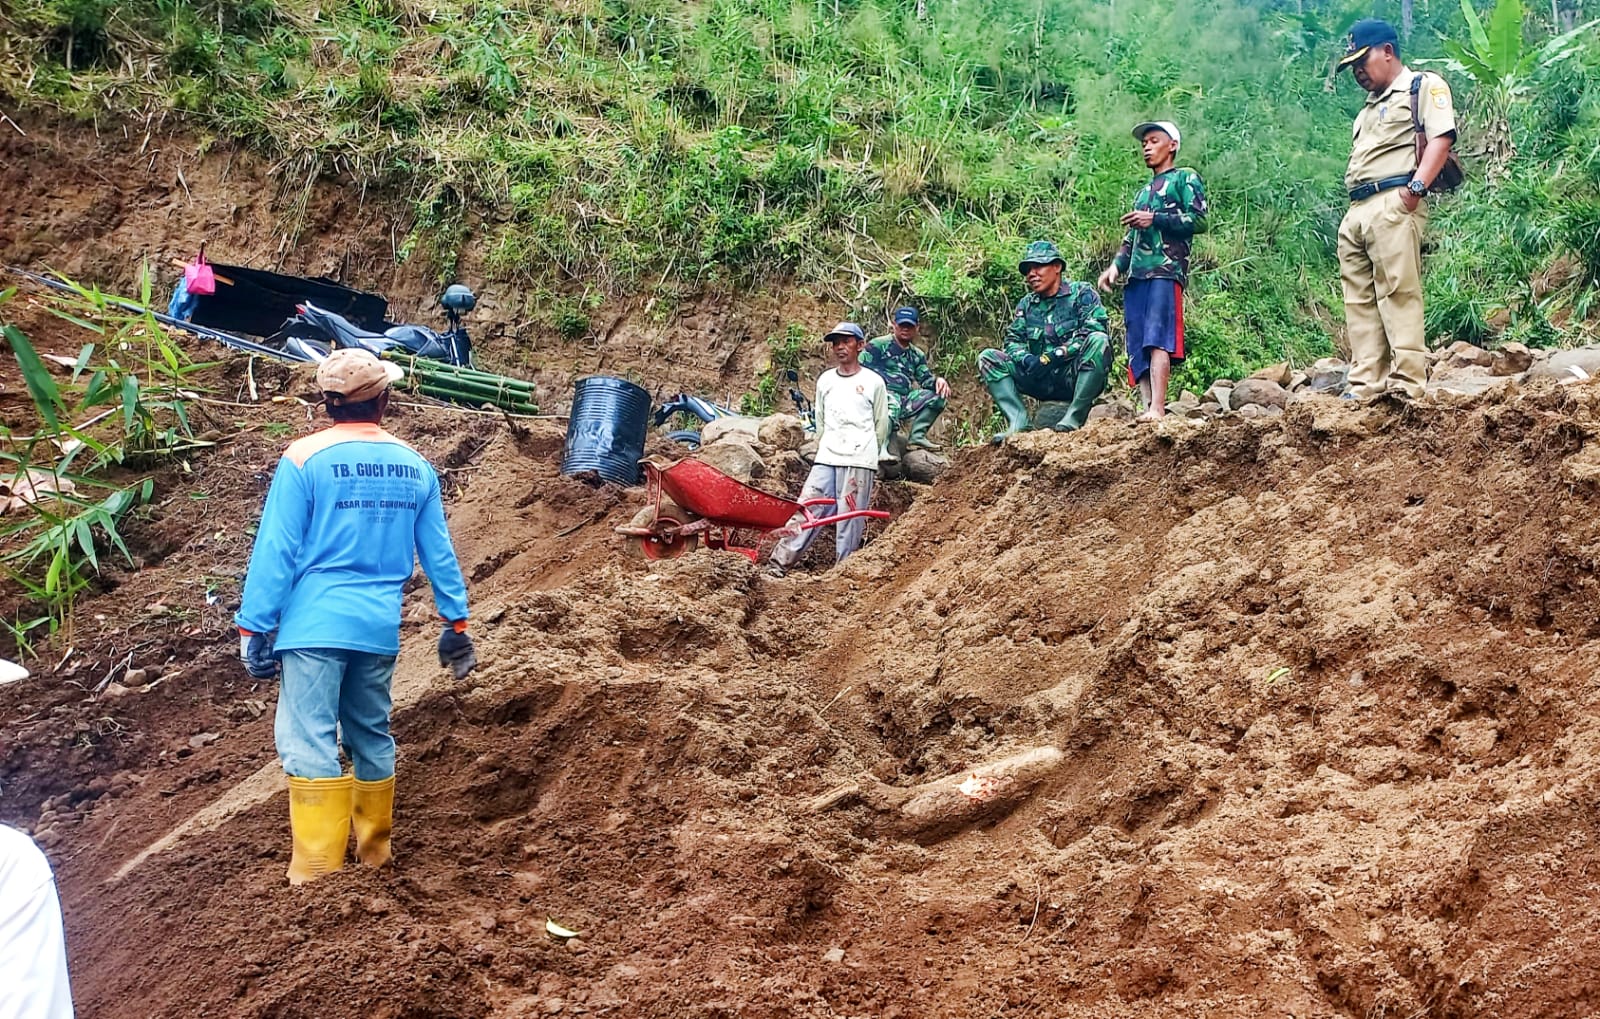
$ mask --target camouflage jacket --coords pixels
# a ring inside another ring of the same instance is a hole
[[[1055,296],[1042,297],[1029,293],[1018,302],[1013,318],[1001,339],[1004,350],[1016,360],[1030,354],[1036,355],[1062,345],[1075,352],[1097,334],[1109,342],[1108,316],[1091,283],[1063,279]]]
[[[888,391],[902,397],[918,389],[933,390],[936,379],[924,352],[915,346],[901,347],[891,334],[870,340],[860,356],[860,363],[882,377]]]
[[[1150,210],[1154,213],[1152,226],[1144,229],[1130,228],[1113,262],[1124,280],[1173,279],[1183,286],[1187,281],[1192,237],[1206,231],[1208,209],[1202,180],[1192,168],[1179,167],[1157,175],[1139,191],[1133,206],[1134,211]]]

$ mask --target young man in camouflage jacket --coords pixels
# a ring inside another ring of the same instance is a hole
[[[1130,381],[1138,387],[1146,410],[1138,420],[1157,420],[1165,415],[1168,382],[1172,368],[1184,359],[1183,291],[1187,278],[1192,237],[1207,229],[1207,205],[1203,182],[1193,169],[1174,165],[1181,142],[1179,130],[1172,122],[1150,122],[1137,125],[1132,133],[1140,142],[1144,162],[1154,175],[1135,197],[1132,210],[1120,218],[1128,232],[1113,262],[1097,280],[1101,289],[1107,291],[1125,276],[1124,312]]]
[[[915,345],[919,330],[919,313],[915,307],[897,308],[892,317],[892,334],[872,339],[861,354],[860,364],[882,376],[887,389],[889,410],[892,421],[891,431],[910,419],[907,447],[934,450],[941,448],[927,437],[929,429],[945,408],[951,390],[947,380],[934,374],[925,353]]]
[[[1037,241],[1029,245],[1018,267],[1030,292],[1019,301],[999,347],[982,350],[977,359],[979,373],[999,409],[1007,417],[1007,428],[992,438],[995,443],[1030,427],[1030,418],[1021,397],[1025,394],[1041,401],[1068,402],[1068,411],[1052,429],[1065,432],[1082,427],[1095,401],[1105,389],[1111,360],[1107,314],[1090,283],[1063,280],[1064,260],[1053,242]]]

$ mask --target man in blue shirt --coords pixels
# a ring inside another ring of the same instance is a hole
[[[398,650],[403,587],[420,558],[445,625],[439,643],[440,661],[462,679],[477,662],[466,629],[468,613],[465,587],[443,514],[438,477],[425,458],[379,426],[400,368],[360,349],[340,349],[318,366],[317,381],[334,426],[292,442],[281,459],[268,494],[235,622],[241,634],[241,656],[251,676],[267,679],[283,669],[275,725],[276,746],[289,781],[293,850],[287,877],[296,885],[342,867],[351,828],[355,828],[357,860],[377,867],[390,860],[395,750],[390,730],[391,682]],[[355,774],[343,775],[336,735],[339,730]]]

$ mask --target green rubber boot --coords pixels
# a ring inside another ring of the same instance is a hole
[[[941,445],[928,439],[927,432],[943,410],[942,403],[927,406],[913,417],[909,431],[907,443],[908,447],[936,451],[942,449]]]
[[[1110,371],[1110,358],[1105,344],[1097,344],[1095,349],[1085,351],[1074,381],[1073,395],[1067,412],[1053,428],[1056,432],[1067,432],[1079,429],[1086,423],[1088,415],[1095,402],[1105,389]]]
[[[1030,425],[1030,419],[1022,398],[1017,389],[1014,378],[1008,375],[998,380],[986,382],[986,386],[999,410],[1006,416],[1008,424],[1006,430],[993,436],[990,442],[1000,445],[1009,436],[1028,429]]]

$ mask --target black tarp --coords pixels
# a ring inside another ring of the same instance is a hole
[[[285,320],[296,314],[296,305],[309,301],[326,310],[340,315],[359,327],[378,333],[386,327],[387,301],[382,296],[353,289],[328,279],[293,276],[240,266],[212,263],[216,275],[230,279],[231,285],[218,281],[214,295],[199,296],[197,309],[190,319],[194,324],[224,331],[265,337],[277,332]]]

